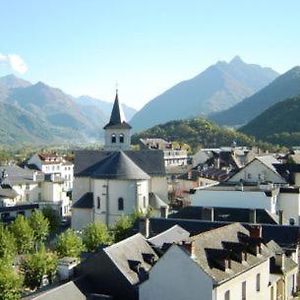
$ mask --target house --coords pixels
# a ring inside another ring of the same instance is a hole
[[[291,258],[287,258],[280,250],[279,246],[274,242],[267,244],[263,243],[261,236],[261,230],[259,226],[253,227],[248,231],[238,222],[190,237],[190,241],[171,245],[149,272],[149,278],[139,285],[139,300],[162,299],[168,300],[185,299],[212,299],[217,300],[222,299],[290,299],[296,290],[296,275],[299,267]]]
[[[27,161],[25,166],[31,169],[35,169],[41,171],[45,174],[54,176],[59,177],[64,180],[64,191],[70,191],[73,189],[74,165],[73,163],[69,161],[64,157],[55,153],[36,153]]]
[[[214,207],[246,208],[249,209],[265,209],[274,215],[279,210],[278,203],[279,188],[275,187],[271,184],[267,185],[243,184],[244,185],[229,183],[223,183],[221,184],[207,187],[203,189],[195,189],[191,197],[191,206]]]
[[[61,217],[68,216],[70,213],[70,200],[63,188],[64,181],[52,175],[46,175],[39,171],[28,169],[24,169],[16,165],[7,165],[5,166],[0,166],[0,207],[2,207],[2,211],[1,216],[4,221],[9,220],[15,217],[17,213],[22,213],[26,216],[30,214],[30,207],[34,206],[41,208],[49,205],[55,209]],[[6,208],[11,207],[10,210]]]
[[[123,215],[128,215],[132,213],[136,210],[146,212],[151,208],[155,215],[166,215],[168,208],[168,189],[165,171],[163,152],[159,150],[148,150],[134,151],[130,150],[130,126],[125,120],[123,116],[122,110],[119,104],[118,94],[117,92],[109,123],[104,127],[105,131],[105,145],[103,151],[79,151],[75,153],[75,174],[73,196],[72,223],[72,227],[77,230],[81,229],[89,223],[97,220],[109,225],[113,224]]]
[[[138,299],[138,288],[139,284],[147,279],[148,273],[149,271],[159,258],[155,252],[144,237],[138,233],[120,242],[108,247],[105,247],[93,256],[81,263],[80,267],[78,271],[79,276],[85,276],[90,283],[95,287],[94,293],[112,295],[114,300],[134,300]]]
[[[175,145],[171,142],[169,142],[161,138],[142,138],[139,140],[139,144],[142,150],[143,149],[149,149],[162,150],[164,154],[165,167],[170,168],[178,166],[184,166],[188,165],[188,157],[187,150]]]
[[[237,183],[241,182],[246,183],[251,183],[270,182],[274,184],[280,185],[284,185],[288,184],[288,182],[281,172],[278,171],[277,167],[280,163],[274,156],[270,155],[263,156],[258,156],[247,164],[241,169],[227,180],[228,182]]]

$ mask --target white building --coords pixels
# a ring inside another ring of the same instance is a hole
[[[168,190],[162,151],[156,150],[130,151],[130,125],[123,119],[117,93],[109,123],[104,127],[106,139],[105,151],[78,151],[75,155],[75,175],[73,195],[72,223],[72,227],[78,230],[85,226],[89,223],[97,220],[109,225],[114,224],[117,219],[124,215],[128,215],[137,210],[145,212],[151,207],[155,215],[167,214],[168,205],[166,204],[168,200],[167,196]]]
[[[174,147],[172,143],[173,142],[168,142],[161,138],[146,138],[144,139],[140,139],[140,145],[142,149],[147,149],[162,150],[164,154],[165,167],[187,166],[188,162],[188,157],[187,150]]]
[[[59,178],[57,178],[53,175],[46,175],[41,172],[35,171],[36,170],[24,169],[15,165],[0,166],[0,206],[5,207],[11,207],[29,204],[39,204],[39,207],[47,206],[49,205],[58,211],[59,215],[63,217],[69,215],[71,203],[69,198],[64,190],[64,182]],[[11,217],[6,214],[5,217]]]
[[[193,236],[190,242],[184,242],[180,245],[173,244],[169,249],[150,270],[148,279],[139,286],[139,300],[161,299],[168,300],[180,300],[184,299],[195,300],[229,300],[252,299],[262,300],[271,299],[290,299],[296,290],[296,284],[297,264],[280,253],[274,254],[274,241],[267,245],[263,244],[260,239],[260,227],[254,228],[250,233],[240,224],[236,223]],[[279,271],[276,273],[272,271],[275,265]],[[272,262],[270,269],[270,258]]]
[[[62,156],[58,155],[54,153],[37,153],[32,156],[27,162],[27,166],[31,168],[35,168],[40,171],[41,171],[45,174],[50,174],[58,177],[59,175],[64,182],[64,191],[71,191],[73,187],[73,182],[74,164],[67,160]]]
[[[216,207],[246,208],[253,209],[265,209],[274,214],[279,210],[278,199],[279,189],[268,185],[264,186],[248,186],[223,185],[221,184],[201,189],[195,189],[195,193],[191,195],[191,206]]]
[[[280,174],[276,168],[276,165],[278,165],[281,163],[271,155],[264,156],[259,156],[257,157],[246,165],[240,170],[230,178],[226,181],[236,183],[240,182],[251,183],[270,182],[279,185],[287,185],[287,180]]]

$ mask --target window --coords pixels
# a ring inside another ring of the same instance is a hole
[[[257,274],[256,277],[256,291],[259,292],[260,290],[260,274]]]
[[[116,143],[116,135],[113,133],[111,137],[111,143]]]
[[[38,184],[38,188],[41,188],[42,187],[42,183],[40,181]]]
[[[270,293],[271,295],[271,300],[274,300],[274,288],[272,285]]]
[[[245,281],[243,282],[242,283],[242,300],[246,300],[246,281]]]
[[[143,196],[143,207],[146,208],[146,198],[147,197]]]
[[[122,197],[121,196],[118,200],[118,210],[124,210],[124,201]]]
[[[248,173],[247,176],[248,179],[252,179],[250,178],[252,177],[250,173]]]
[[[41,201],[42,200],[42,196],[41,193],[38,193],[38,201]]]
[[[100,209],[101,207],[101,201],[99,195],[97,198],[97,209]]]
[[[225,293],[224,300],[230,300],[230,292],[228,289]]]
[[[29,190],[30,188],[30,186],[27,182],[26,186],[26,190]]]
[[[29,194],[26,194],[26,200],[28,203],[29,199]]]
[[[295,218],[290,218],[289,220],[289,224],[293,226],[295,225]]]
[[[119,137],[119,139],[120,143],[124,143],[124,134],[120,134]]]

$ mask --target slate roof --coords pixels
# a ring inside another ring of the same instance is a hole
[[[87,192],[89,193],[86,193],[74,203],[72,207],[74,208],[89,209],[93,208],[94,206],[93,197],[93,193],[91,192]]]
[[[228,222],[214,221],[216,222],[198,220],[178,219],[151,218],[150,218],[150,232],[152,236],[160,233],[177,224],[181,227],[190,232],[191,236],[220,227],[230,224],[232,222]],[[262,237],[266,243],[273,240],[281,247],[285,250],[295,250],[300,242],[300,227],[298,226],[281,225],[261,224],[262,228]],[[246,228],[250,228],[250,224],[245,223],[241,224]]]
[[[165,168],[164,161],[163,152],[159,150],[143,150],[141,151],[124,151],[124,154],[129,158],[141,169],[150,176],[165,176]],[[96,165],[101,166],[102,161],[114,153],[119,151],[108,151],[86,150],[75,152],[75,167],[74,172],[75,176],[91,176],[93,168]]]
[[[125,128],[126,129],[131,129],[131,126],[126,122],[125,117],[119,102],[118,95],[118,91],[116,91],[116,95],[112,111],[109,123],[105,125],[104,129],[112,128],[119,129]]]
[[[113,152],[100,162],[93,165],[87,169],[83,171],[83,174],[89,176],[93,178],[112,179],[141,179],[139,180],[146,179],[150,179],[150,177],[137,165],[122,151]]]
[[[190,239],[190,233],[178,225],[174,225],[174,226],[159,234],[147,240],[151,243],[151,244],[157,247],[162,247],[164,243],[165,244],[180,243],[178,242],[189,241]]]
[[[0,176],[4,170],[7,175],[7,179],[6,177],[5,182],[9,183],[12,185],[21,184],[32,183],[33,181],[33,175],[35,171],[28,169],[24,169],[16,165],[7,165],[3,166],[0,166]],[[37,176],[37,181],[43,181],[45,177],[41,176]]]
[[[152,256],[154,261],[158,259],[157,255],[148,243],[146,239],[139,233],[138,233],[120,242],[108,247],[104,248],[105,252],[120,271],[127,279],[133,286],[141,282],[141,277],[137,272],[133,270],[133,265],[138,265],[139,269],[147,272],[153,267],[150,263],[146,261],[146,256]]]
[[[253,209],[241,208],[214,207],[213,206],[214,212],[214,220],[218,221],[240,222],[245,223],[252,222],[251,216],[254,212]],[[169,218],[192,219],[201,220],[210,220],[210,216],[208,216],[206,207],[194,206],[189,206],[181,209],[177,212],[169,215]],[[256,223],[278,224],[278,219],[266,210],[264,209],[255,209],[256,217]]]
[[[193,237],[194,245],[195,262],[209,275],[218,283],[232,278],[243,272],[244,272],[265,261],[272,255],[271,251],[263,244],[256,240],[249,238],[249,233],[240,223],[235,223],[230,225],[229,225],[206,232]],[[231,262],[230,271],[223,270],[218,266],[222,258],[230,258]],[[249,251],[249,246],[256,243],[260,243],[261,247],[261,254],[256,256],[253,252]],[[236,258],[242,250],[247,252],[247,264],[243,263]]]
[[[10,188],[1,188],[0,186],[0,197],[13,199],[17,197],[18,195],[18,194],[14,189]]]

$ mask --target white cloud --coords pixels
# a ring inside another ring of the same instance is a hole
[[[21,74],[23,74],[27,72],[28,68],[26,64],[23,59],[19,55],[15,54],[9,54],[5,55],[0,53],[0,62],[4,62],[8,64],[13,70]]]

